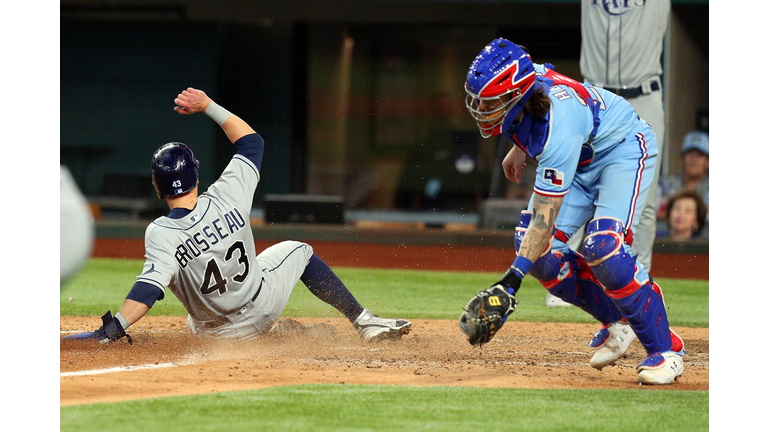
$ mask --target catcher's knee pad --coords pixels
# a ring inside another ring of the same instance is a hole
[[[632,328],[649,355],[672,350],[681,352],[684,348],[682,340],[670,330],[663,298],[660,294],[660,288],[650,279],[645,284],[636,286],[630,285],[623,289],[607,292],[615,304]]]
[[[637,271],[634,260],[630,254],[625,251],[624,227],[622,222],[612,218],[600,218],[592,221],[587,225],[585,239],[583,248],[584,256],[592,271],[605,289],[610,291],[624,288],[634,282]]]

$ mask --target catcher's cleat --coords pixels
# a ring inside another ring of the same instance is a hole
[[[589,345],[591,347],[598,348],[590,361],[591,366],[599,370],[606,366],[612,365],[621,358],[625,357],[631,343],[636,339],[636,335],[630,326],[624,321],[619,321],[608,325],[604,325],[597,331]]]
[[[666,352],[647,356],[638,367],[638,381],[640,384],[665,385],[673,383],[684,372],[683,359],[684,351],[674,352],[676,351],[668,351]]]
[[[515,310],[517,303],[516,297],[508,292],[508,289],[501,284],[497,284],[489,288],[479,292],[470,300],[459,318],[459,326],[462,332],[468,336],[468,342],[472,345],[481,345],[490,341],[501,328],[509,315]]]
[[[353,324],[364,342],[376,342],[384,340],[398,340],[404,335],[409,333],[412,325],[409,321],[400,319],[385,319],[373,314],[370,310],[364,309],[362,313],[356,319]]]

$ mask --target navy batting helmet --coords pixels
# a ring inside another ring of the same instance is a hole
[[[197,186],[199,161],[196,160],[190,148],[184,144],[179,142],[169,142],[160,147],[153,155],[151,164],[153,183],[159,198],[163,198],[167,196],[175,196],[183,194],[192,190]]]

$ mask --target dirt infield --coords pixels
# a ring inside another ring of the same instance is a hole
[[[147,317],[129,329],[135,344],[120,343],[104,346],[89,342],[62,342],[60,348],[60,406],[78,404],[231,391],[308,383],[499,387],[520,388],[623,389],[638,388],[635,368],[645,354],[638,342],[632,344],[628,357],[599,372],[588,365],[593,350],[586,346],[596,326],[584,324],[509,322],[494,340],[482,348],[473,348],[466,341],[455,320],[415,320],[412,332],[399,341],[365,345],[348,322],[342,318],[298,319],[303,324],[327,323],[335,328],[335,334],[291,333],[238,343],[200,340],[187,333],[184,317]],[[709,330],[702,328],[675,328],[686,343],[685,372],[675,384],[662,387],[642,386],[650,390],[709,390]],[[62,332],[89,330],[99,326],[99,317],[61,317]],[[116,367],[111,373],[103,370]],[[128,370],[140,367],[150,369]]]
[[[128,330],[135,344],[120,343],[103,346],[87,342],[62,342],[60,346],[60,405],[67,405],[230,391],[307,383],[376,384],[389,385],[505,387],[514,388],[630,389],[638,387],[635,368],[645,355],[639,342],[634,342],[627,358],[599,372],[588,365],[593,350],[586,346],[597,325],[579,324],[509,322],[495,339],[481,349],[470,347],[455,320],[414,320],[412,332],[400,341],[369,345],[362,342],[348,321],[342,318],[298,319],[305,325],[325,323],[335,327],[335,334],[296,333],[237,343],[199,340],[190,335],[183,317],[146,317]],[[312,242],[317,254],[332,266],[504,272],[514,258],[506,249],[454,246],[401,246],[322,242]],[[685,372],[677,383],[663,387],[642,387],[651,390],[709,390],[709,328],[674,328],[686,342]],[[682,255],[655,257],[654,266],[662,271],[658,277],[682,277],[708,279],[708,258]],[[98,239],[93,255],[98,257],[143,258],[142,240]],[[101,325],[100,317],[60,317],[61,333],[89,331]],[[257,242],[257,248],[264,248],[275,242]]]

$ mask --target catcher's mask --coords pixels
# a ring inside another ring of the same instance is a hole
[[[516,117],[532,94],[536,83],[536,76],[533,63],[528,53],[521,47],[504,38],[498,38],[485,47],[472,63],[468,71],[465,87],[466,94],[465,105],[477,123],[482,136],[486,138],[499,135],[506,116]]]

